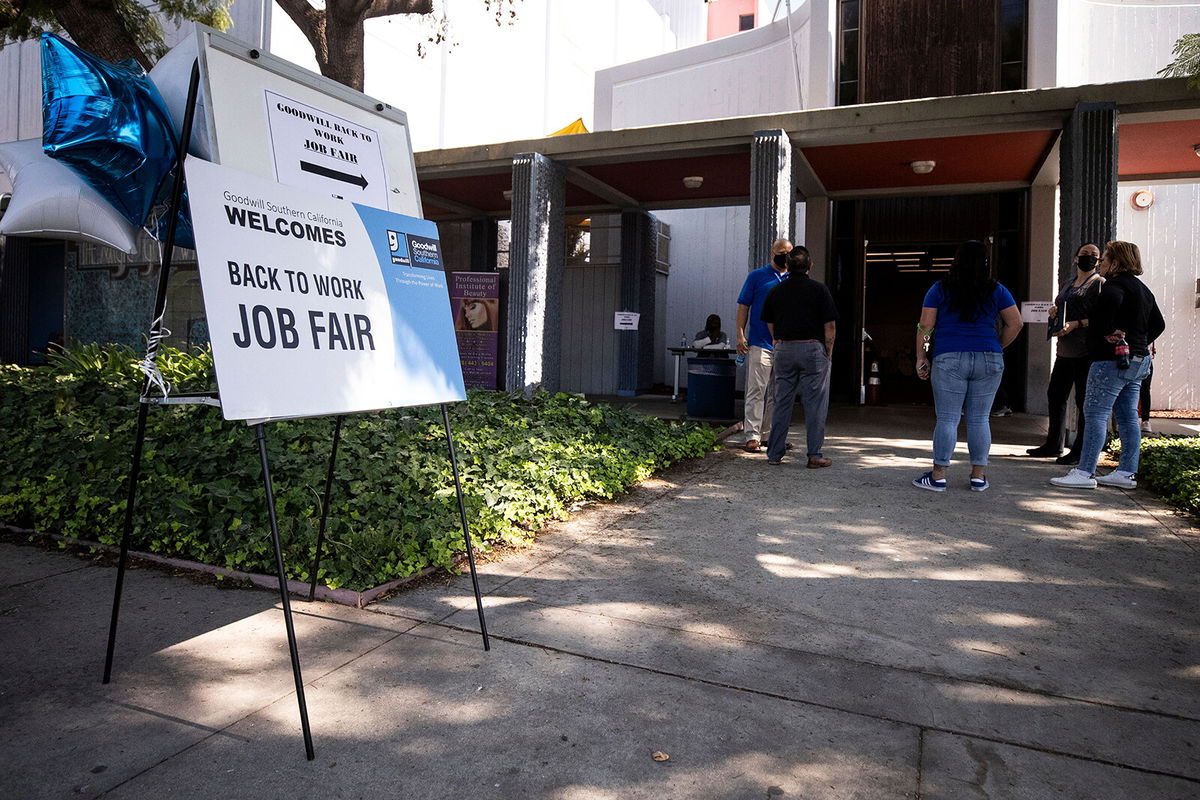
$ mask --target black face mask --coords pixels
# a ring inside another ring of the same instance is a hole
[[[1095,268],[1098,262],[1098,260],[1096,256],[1088,254],[1078,256],[1077,261],[1079,268],[1085,271],[1089,271]]]
[[[786,267],[787,259],[787,254],[781,253],[773,256],[773,262],[778,268],[782,269]]]

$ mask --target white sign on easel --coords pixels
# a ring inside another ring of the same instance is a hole
[[[269,180],[415,217],[423,216],[406,114],[399,110],[215,30],[196,24],[192,35],[161,59],[154,69],[154,80],[177,121],[183,119],[192,63],[199,62],[201,82],[189,152],[219,164]]]
[[[223,414],[229,420],[329,415],[464,400],[465,391],[435,223],[286,186],[190,157],[186,169],[199,270]]]
[[[350,201],[381,208],[388,208],[388,189],[379,131],[267,89],[264,93],[276,181],[320,193],[332,194]]]

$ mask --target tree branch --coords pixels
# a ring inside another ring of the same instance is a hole
[[[316,59],[320,68],[324,71],[328,62],[328,48],[325,35],[326,21],[326,12],[316,9],[305,0],[275,0],[278,4],[300,29],[313,48]]]
[[[428,14],[432,12],[433,8],[432,0],[372,0],[365,13],[365,19],[402,14]]]

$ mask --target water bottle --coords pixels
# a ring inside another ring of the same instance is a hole
[[[1119,370],[1124,370],[1129,369],[1131,365],[1130,356],[1130,348],[1125,338],[1122,338],[1115,346],[1114,351],[1116,359],[1116,365]]]
[[[688,346],[688,342],[686,332],[685,331],[681,336],[680,348],[685,348]]]
[[[735,360],[737,366],[740,367],[744,365],[746,360],[746,355],[741,353],[737,353]]]

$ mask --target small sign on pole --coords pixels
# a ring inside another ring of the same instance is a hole
[[[615,312],[614,325],[614,330],[631,330],[635,331],[639,329],[640,313],[634,312]]]

